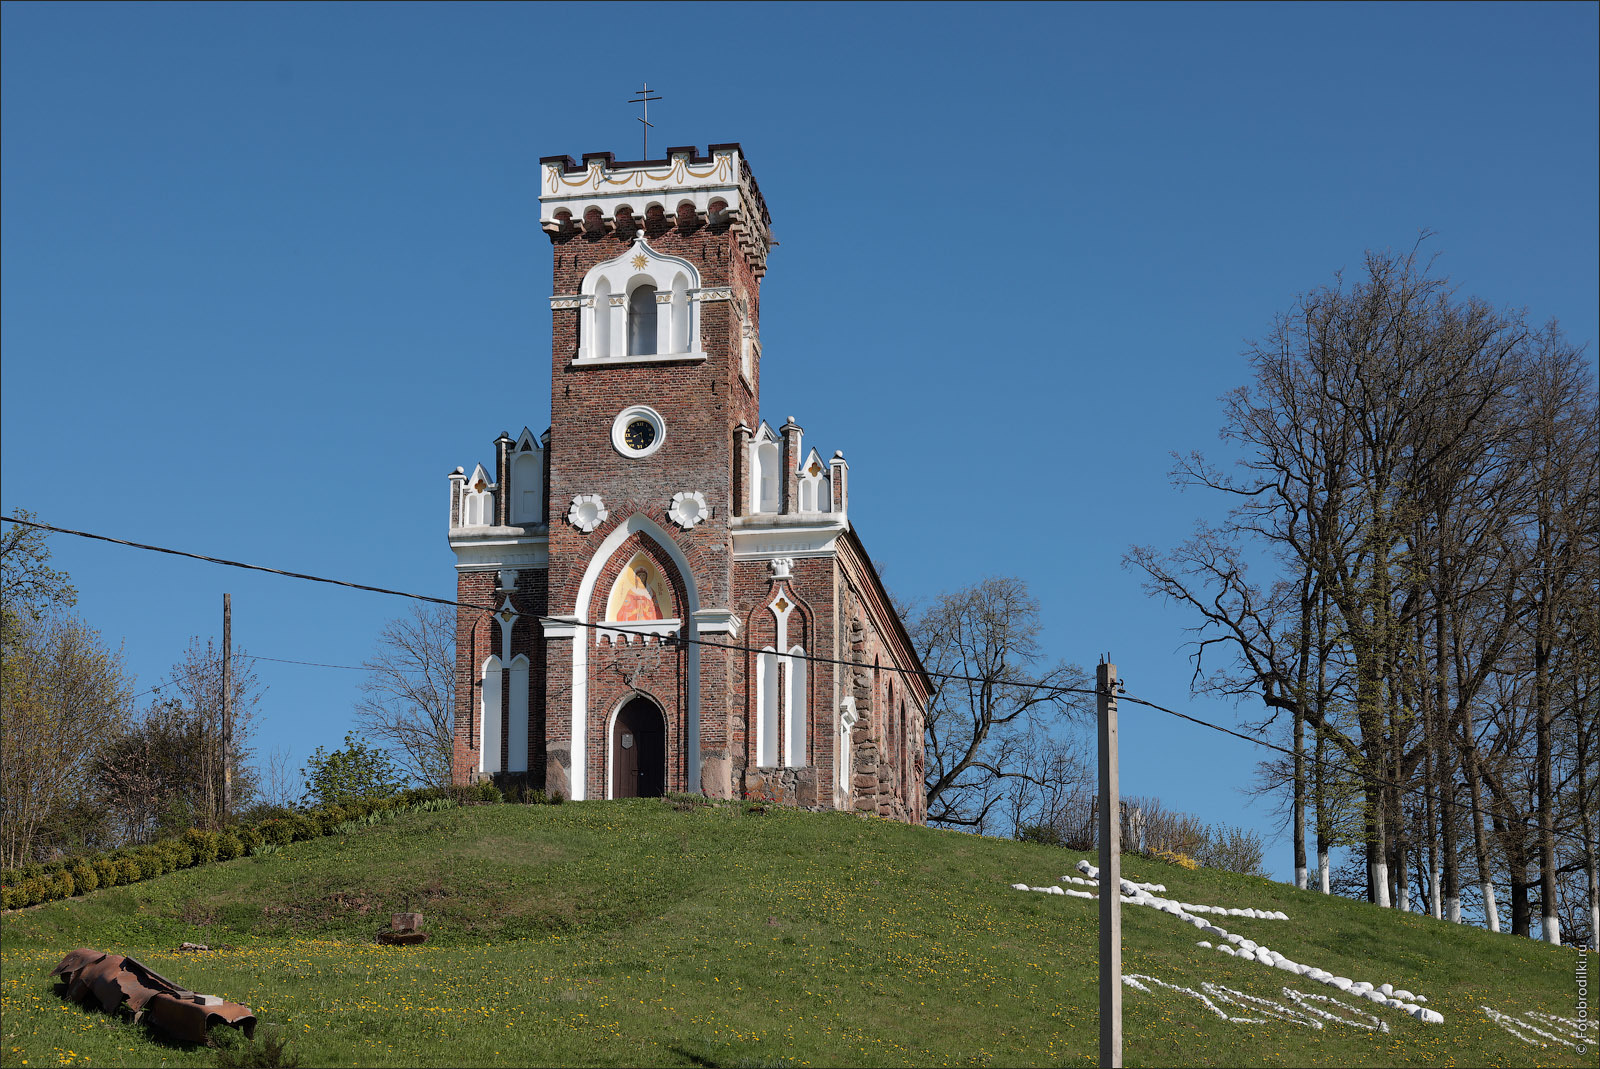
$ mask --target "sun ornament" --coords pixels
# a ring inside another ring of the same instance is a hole
[[[640,270],[644,269],[649,261],[643,253],[638,253],[632,258],[631,263],[634,268]]]

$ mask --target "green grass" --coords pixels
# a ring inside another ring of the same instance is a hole
[[[831,814],[636,801],[544,806],[488,806],[406,816],[393,822],[6,915],[0,927],[0,1065],[215,1065],[215,1052],[164,1044],[140,1029],[55,998],[46,974],[67,950],[83,945],[130,954],[188,987],[245,1003],[292,1036],[288,1049],[307,1065],[1092,1065],[1097,1059],[1096,903],[1011,890],[1009,883],[1051,884],[1083,856],[1058,849]],[[1296,890],[1277,883],[1127,857],[1124,877],[1165,883],[1183,901],[1285,910],[1290,922],[1217,918],[1221,926],[1332,972],[1422,992],[1447,1021],[1433,1026],[1378,1008],[1391,1033],[1225,1023],[1189,997],[1124,989],[1126,1065],[1590,1065],[1590,1054],[1525,1045],[1488,1020],[1478,1007],[1575,1015],[1575,952]],[[1206,980],[1280,1001],[1282,986],[1336,995],[1330,987],[1196,947],[1197,930],[1148,908],[1124,908],[1124,969],[1194,988]],[[391,911],[421,909],[433,939],[422,947],[382,948],[372,938]],[[182,941],[227,947],[207,953],[177,954]]]

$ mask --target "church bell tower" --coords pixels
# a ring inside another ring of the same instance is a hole
[[[731,523],[747,490],[746,440],[759,423],[760,289],[773,239],[768,211],[739,144],[719,144],[700,154],[693,148],[673,148],[659,161],[618,162],[608,153],[541,159],[540,218],[553,247],[551,449],[549,465],[549,614],[578,625],[607,619],[599,597],[618,580],[609,573],[639,558],[660,585],[661,602],[672,601],[676,634],[728,634],[732,625]],[[699,787],[700,750],[715,741],[700,738],[697,707],[707,688],[683,694],[690,666],[701,676],[726,671],[725,656],[677,647],[672,651],[685,678],[670,685],[679,696],[654,695],[666,719],[669,790]],[[636,688],[667,659],[645,620],[611,634],[573,634],[585,646],[576,659],[615,661],[614,672],[588,665],[599,677],[631,673]],[[600,723],[571,725],[565,770],[558,743],[560,708],[585,705],[589,694],[570,695],[552,670],[551,774],[573,774],[572,751],[587,746]],[[574,797],[617,786],[589,768]],[[547,627],[551,664],[560,664],[564,626]],[[620,533],[635,553],[604,544],[607,527],[613,541]],[[598,577],[591,567],[598,555],[612,560]]]

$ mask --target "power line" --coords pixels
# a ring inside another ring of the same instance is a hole
[[[64,528],[6,515],[2,520],[48,531],[116,544],[143,550],[177,556],[240,569],[269,573],[291,578],[447,605],[461,605],[454,601],[348,581],[324,577],[209,556],[167,547],[135,542],[104,535]],[[466,605],[462,607],[494,611],[483,606]]]
[[[489,615],[499,612],[495,606],[469,603],[259,565],[143,543],[11,517],[0,517],[3,521],[17,523],[44,530],[231,567],[470,610]],[[1044,689],[1059,693],[1093,696],[1095,690],[1019,679],[995,680],[953,673],[924,671],[929,678],[961,682],[996,683],[1033,689]],[[604,623],[571,620],[542,615],[517,613],[519,618],[618,634],[634,634],[630,630]],[[748,653],[761,653],[760,649],[750,646],[678,635],[674,642]],[[807,653],[789,656],[815,663],[865,667],[858,662]],[[918,671],[891,665],[879,665],[879,670],[907,676],[917,675]],[[358,666],[325,665],[329,667],[354,668]]]
[[[498,611],[492,607],[231,560],[87,532],[7,516],[0,520],[54,532],[221,565],[403,598],[491,614]],[[923,669],[928,678],[950,682],[996,683],[1066,695],[1095,695],[1095,689],[1026,680],[997,680]],[[1295,752],[1287,748],[1159,704],[1121,693],[1119,699],[1142,705],[1232,737],[1294,757]],[[1310,755],[1299,754],[1300,759],[1381,786],[1440,802],[1443,796]],[[631,634],[627,629],[596,623],[536,615],[517,614],[523,618],[621,634]],[[679,635],[674,641],[745,653],[764,652],[753,647]],[[806,653],[798,657],[808,662],[863,668],[861,663]],[[358,670],[362,667],[255,657],[259,659],[314,666]],[[875,668],[901,675],[915,675],[912,670],[890,665]],[[1505,822],[1538,829],[1536,822],[1505,817]],[[1581,836],[1553,830],[1555,836],[1582,842]],[[1479,816],[1491,816],[1467,802],[1463,807]]]
[[[362,665],[347,665],[276,658],[253,654],[239,653],[237,656],[253,660],[296,665],[341,669],[358,670],[367,671],[369,667]]]
[[[1423,787],[1410,786],[1401,782],[1302,753],[1297,755],[1293,750],[1258,737],[1248,735],[1204,719],[1140,698],[1119,694],[1119,700],[1145,706],[1195,724],[1309,763],[1349,775],[1373,785],[1388,788],[1441,804],[1444,799],[1442,795],[1432,793]],[[1463,803],[1452,799],[1452,803],[1478,816],[1492,818],[1490,814],[1468,802]],[[1507,817],[1502,817],[1506,822],[1537,830],[1542,830],[1535,821]],[[1582,836],[1552,828],[1552,835],[1583,844]]]

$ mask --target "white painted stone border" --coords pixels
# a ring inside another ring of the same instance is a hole
[[[1548,1047],[1547,1043],[1524,1034],[1523,1029],[1556,1043],[1582,1052],[1585,1034],[1578,1021],[1536,1011],[1525,1011],[1520,1019],[1485,1006],[1481,1006],[1482,1011],[1494,1022],[1526,1044]],[[1543,1022],[1546,1026],[1565,1030],[1576,1042],[1538,1027],[1533,1021]]]
[[[1183,903],[1152,894],[1149,889],[1163,885],[1143,884],[1122,880],[1120,900],[1129,904],[1148,906],[1175,917],[1225,941],[1216,945],[1216,949],[1231,956],[1261,963],[1313,980],[1391,1008],[1400,1009],[1419,1021],[1432,1024],[1444,1022],[1442,1014],[1420,1005],[1428,1000],[1424,997],[1386,983],[1379,985],[1335,975],[1325,970],[1295,962],[1280,953],[1212,924],[1195,914],[1200,911],[1263,919],[1288,920],[1288,915],[1280,911],[1244,910]],[[1094,894],[1055,886],[1034,887],[1018,882],[1011,889],[1094,899]],[[1080,860],[1076,868],[1087,878],[1063,877],[1063,881],[1088,885],[1098,874],[1098,869],[1086,860]],[[1209,950],[1213,944],[1202,940],[1198,945]]]

